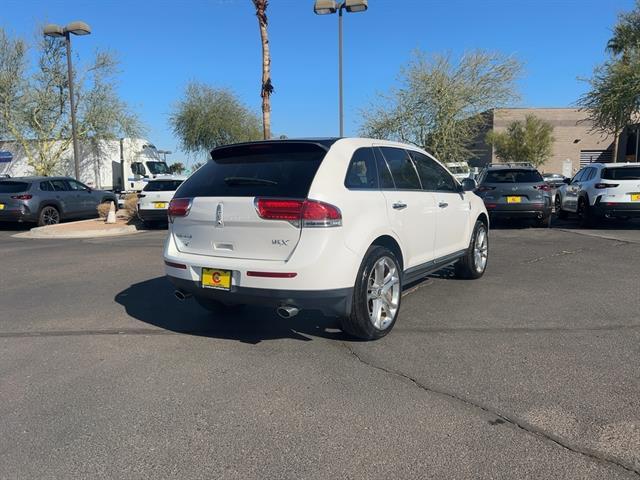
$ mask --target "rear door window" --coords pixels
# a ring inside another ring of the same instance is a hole
[[[10,181],[0,181],[0,193],[18,193],[27,191],[30,185],[30,184],[26,182]]]
[[[386,160],[395,184],[396,189],[403,190],[420,190],[422,189],[418,175],[412,161],[407,152],[403,149],[391,147],[380,147],[381,152]]]
[[[529,183],[544,182],[539,172],[535,170],[519,169],[501,169],[499,170],[494,170],[488,171],[485,179],[483,180],[487,183]]]
[[[389,190],[395,190],[395,184],[388,165],[379,149],[374,149],[374,153],[375,155],[379,181],[379,185],[380,189]]]
[[[54,189],[50,182],[49,181],[45,181],[40,183],[40,190],[43,191],[53,191]]]
[[[602,179],[613,180],[640,180],[640,166],[633,166],[631,167],[604,168],[601,176]]]
[[[305,198],[308,194],[313,179],[326,153],[326,149],[317,144],[302,142],[273,142],[231,146],[217,149],[212,152],[212,159],[204,165],[179,187],[175,197],[250,197],[259,196],[293,198]]]
[[[158,180],[147,183],[143,190],[143,191],[150,192],[169,191],[173,191],[177,190],[179,186],[183,183],[183,180],[163,180],[159,181]]]
[[[71,190],[69,186],[65,180],[51,180],[50,182],[53,187],[54,191],[69,191]]]
[[[379,186],[377,170],[374,153],[372,148],[359,148],[354,153],[347,171],[345,182],[345,186],[350,189],[378,189]]]

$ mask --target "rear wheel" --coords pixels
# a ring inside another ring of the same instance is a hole
[[[380,338],[389,333],[395,324],[400,309],[402,284],[400,263],[392,251],[382,246],[372,245],[367,252],[359,270],[354,289],[351,314],[341,320],[343,331],[355,337],[368,340]]]
[[[489,241],[488,236],[488,230],[485,224],[477,219],[470,243],[465,254],[455,265],[455,273],[458,278],[469,279],[476,279],[481,277],[485,272],[488,260]]]
[[[55,207],[51,206],[45,206],[40,212],[38,219],[38,225],[41,226],[54,225],[60,223],[60,219],[61,219],[59,211]]]
[[[556,194],[554,202],[554,206],[555,212],[559,219],[563,219],[563,220],[568,218],[568,214],[566,211],[562,210],[562,202],[561,198],[559,194]]]

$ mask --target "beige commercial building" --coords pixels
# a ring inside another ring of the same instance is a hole
[[[492,147],[485,144],[483,139],[489,130],[504,131],[513,121],[524,121],[527,115],[533,115],[551,124],[554,128],[553,133],[554,141],[551,156],[547,162],[539,168],[541,172],[556,173],[561,173],[567,176],[574,173],[583,165],[590,162],[613,162],[614,137],[595,131],[585,112],[571,108],[501,108],[491,110],[485,113],[487,120],[486,128],[474,146],[477,156],[470,163],[478,166],[493,162],[499,162]],[[637,153],[638,125],[630,128],[621,135],[617,161],[636,161]]]

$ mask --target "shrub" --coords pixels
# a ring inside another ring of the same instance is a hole
[[[129,193],[124,198],[124,205],[123,209],[126,216],[130,219],[136,216],[137,212],[138,197],[136,193]]]
[[[99,215],[99,218],[104,219],[106,219],[110,210],[112,203],[113,202],[102,202],[104,203],[100,203],[97,207],[97,211]]]

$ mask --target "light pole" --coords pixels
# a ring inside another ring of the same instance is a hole
[[[362,12],[368,9],[368,0],[343,0],[339,2],[335,0],[316,0],[314,6],[314,12],[319,15],[333,14],[337,12],[339,17],[338,24],[338,39],[339,75],[339,125],[340,137],[342,137],[344,129],[343,126],[344,122],[343,105],[343,55],[342,51],[343,35],[343,27],[342,19],[344,10],[350,13]]]
[[[73,74],[71,52],[71,42],[70,35],[87,35],[91,33],[91,28],[85,23],[80,21],[76,21],[70,23],[64,27],[58,25],[52,24],[45,26],[43,32],[45,36],[56,37],[65,37],[69,90],[73,148],[74,154],[74,171],[76,180],[80,180],[79,163],[80,161],[76,122],[76,110],[75,106]]]

